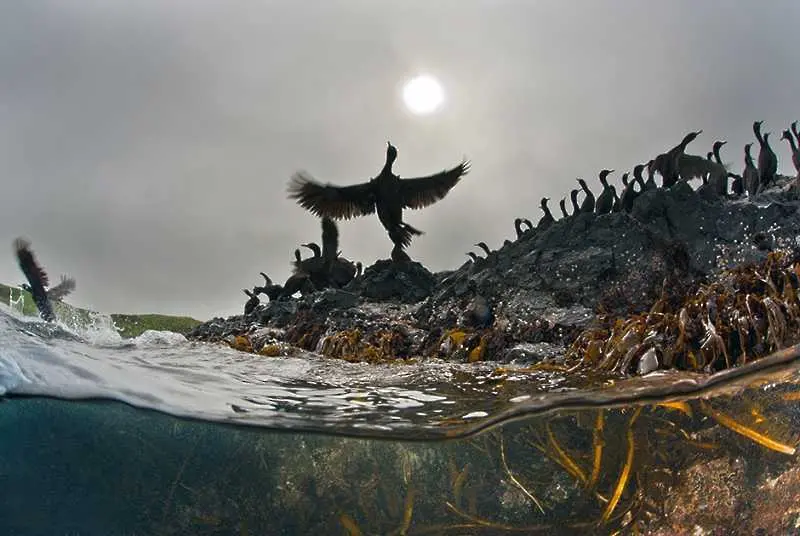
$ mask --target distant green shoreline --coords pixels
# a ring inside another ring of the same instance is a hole
[[[185,334],[202,322],[191,317],[156,314],[111,314],[110,316],[117,330],[123,338],[133,338],[148,330],[170,331]],[[30,294],[18,287],[10,287],[0,283],[0,301],[8,306],[11,290],[14,294],[14,299],[18,298],[20,291],[24,297],[23,314],[27,316],[37,316],[38,312]],[[57,302],[53,304],[57,315],[63,318],[66,314],[88,322],[93,312],[88,310]]]

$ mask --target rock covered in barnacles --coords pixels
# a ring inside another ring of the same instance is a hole
[[[402,303],[415,303],[423,300],[430,295],[436,283],[436,277],[419,262],[397,262],[390,260],[380,260],[365,270],[362,276],[358,278],[346,287],[346,290],[356,293],[367,299],[375,301],[398,301]]]

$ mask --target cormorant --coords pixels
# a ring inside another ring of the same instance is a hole
[[[640,164],[634,168],[634,181],[623,181],[626,185],[619,200],[619,206],[618,211],[631,212],[635,198],[640,192],[635,192],[635,186],[638,182],[640,185],[640,190],[643,191],[644,187],[643,180],[641,176],[641,172],[644,166]],[[626,173],[623,177],[627,175]]]
[[[527,231],[534,229],[531,221],[525,218],[516,218],[514,221],[515,231],[518,239],[522,237],[525,231],[522,228],[522,224],[526,224],[528,227]]]
[[[577,202],[577,197],[580,191],[581,190],[573,189],[570,193],[570,197],[573,210],[573,216],[581,212],[581,209]]]
[[[721,147],[725,145],[727,141],[722,140],[718,140],[714,142],[712,148],[712,152],[714,160],[718,165],[725,166],[721,159],[720,155],[720,151]]]
[[[290,297],[299,292],[303,295],[313,293],[316,289],[308,274],[302,271],[298,271],[290,276],[286,281],[283,286],[279,297]]]
[[[22,238],[16,238],[13,244],[18,263],[29,284],[29,291],[32,295],[33,299],[42,319],[48,322],[56,321],[56,317],[46,288],[49,282],[47,274],[41,266],[37,263],[30,246],[30,242]]]
[[[614,189],[614,206],[611,208],[611,212],[618,212],[622,210],[622,197],[617,195],[617,191]],[[628,174],[623,172],[621,180],[622,184],[622,188],[621,192],[623,195],[628,188]]]
[[[473,297],[463,316],[466,325],[472,327],[485,329],[491,327],[494,322],[495,318],[492,308],[487,299],[481,294],[480,294],[474,281],[470,280],[468,284],[469,290],[473,292]]]
[[[686,135],[681,142],[666,153],[661,154],[656,157],[653,162],[653,168],[661,174],[662,178],[662,188],[668,188],[674,185],[679,178],[678,157],[684,153],[687,146],[703,132],[701,131],[691,132]]]
[[[443,198],[459,181],[461,177],[469,172],[470,162],[464,159],[458,166],[427,177],[408,179],[402,179],[393,173],[392,166],[397,157],[397,150],[391,143],[387,143],[386,162],[379,175],[367,182],[344,187],[319,183],[304,172],[298,172],[292,178],[288,186],[289,198],[294,199],[303,207],[321,217],[329,217],[335,219],[347,219],[377,213],[379,219],[387,231],[396,248],[403,248],[409,245],[413,235],[419,235],[423,233],[401,220],[403,208],[420,209],[430,205]]]
[[[249,298],[244,307],[244,315],[247,316],[251,314],[260,304],[260,301],[258,297],[258,293],[253,292],[246,289],[242,289],[245,294],[249,296]]]
[[[580,212],[593,213],[595,208],[595,196],[588,187],[586,183],[583,179],[579,178],[577,180],[586,195],[580,207]]]
[[[742,174],[744,186],[749,196],[755,196],[760,190],[760,179],[758,171],[753,162],[751,151],[752,143],[748,143],[744,147],[745,154],[744,159],[745,167]]]
[[[710,161],[713,161],[714,155],[712,151],[708,151],[707,154],[706,159]]]
[[[735,196],[741,196],[744,192],[744,186],[743,177],[740,175],[729,173],[728,176],[733,179],[731,183],[731,191]]]
[[[283,289],[282,285],[274,284],[267,274],[261,271],[260,274],[265,280],[265,285],[262,287],[255,287],[258,289],[258,293],[262,293],[267,295],[270,301],[276,300],[281,296]]]
[[[704,185],[708,183],[708,187],[704,188],[713,196],[721,195],[726,192],[727,184],[727,171],[724,166],[718,164],[712,160],[708,160],[699,156],[682,153],[676,157],[676,170],[678,175],[682,180],[687,181],[697,178],[703,179]]]
[[[798,132],[798,121],[793,121],[790,126],[792,134],[795,136],[798,146],[800,146],[800,132]]]
[[[300,271],[307,274],[316,288],[321,289],[329,286],[342,287],[349,283],[355,276],[357,268],[354,263],[340,256],[338,249],[338,229],[334,221],[327,217],[321,219],[322,233],[322,248],[317,244],[313,242],[300,245],[311,250],[313,254],[312,257],[295,262],[295,272]]]
[[[549,198],[543,197],[541,200],[540,207],[544,214],[538,223],[536,228],[539,229],[544,230],[551,226],[555,221],[547,205]]]
[[[644,185],[643,191],[654,190],[658,188],[657,184],[654,177],[655,173],[655,160],[651,160],[647,163],[646,167],[648,171],[648,178]]]
[[[566,198],[562,198],[559,202],[559,205],[563,218],[567,218],[570,216],[569,215],[566,208]]]
[[[361,262],[357,260],[356,265],[356,273],[355,277],[359,277],[362,275],[363,271],[363,266]]]
[[[764,121],[755,121],[753,124],[753,130],[760,147],[758,158],[758,163],[757,168],[759,173],[760,187],[763,188],[767,186],[774,180],[777,170],[777,158],[769,144],[768,138],[771,133],[761,134],[761,126]]]
[[[800,153],[791,132],[788,129],[783,131],[781,139],[786,139],[790,146],[792,157],[792,162],[794,166],[798,176],[800,176]]]
[[[605,214],[612,211],[614,203],[614,187],[609,185],[607,181],[607,176],[615,170],[610,170],[604,169],[599,174],[599,179],[604,189],[598,197],[595,208],[597,214]]]
[[[474,246],[479,247],[486,253],[487,257],[492,253],[490,249],[486,243],[484,242],[481,242],[474,244]]]
[[[485,260],[476,255],[474,252],[467,252],[466,255],[470,257],[472,259],[473,263],[478,263],[480,259],[481,260]]]

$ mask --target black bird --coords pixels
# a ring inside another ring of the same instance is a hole
[[[491,327],[495,320],[495,315],[489,302],[478,290],[477,286],[473,280],[470,280],[467,287],[472,291],[473,297],[463,314],[464,322],[466,326],[484,329]]]
[[[562,198],[559,202],[559,205],[563,218],[567,218],[570,216],[569,215],[566,208],[566,198]]]
[[[759,173],[757,168],[755,167],[751,153],[752,143],[748,143],[744,147],[745,154],[744,159],[745,167],[742,174],[744,186],[749,196],[755,196],[761,189]]]
[[[260,304],[260,301],[257,292],[253,292],[246,289],[242,289],[245,294],[249,296],[249,298],[244,307],[244,315],[246,316],[250,315]]]
[[[792,161],[797,173],[797,176],[800,176],[800,153],[790,130],[784,130],[782,134],[782,139],[786,139],[789,143],[792,156]]]
[[[619,203],[619,211],[629,212],[632,210],[635,197],[644,190],[643,181],[641,176],[641,172],[644,166],[640,164],[634,168],[634,180],[627,183],[626,186],[622,192]],[[638,181],[640,188],[640,192],[636,192],[634,188]]]
[[[702,133],[702,130],[694,132],[691,132],[686,135],[679,144],[666,153],[661,154],[656,157],[653,162],[653,168],[661,174],[662,178],[662,187],[668,188],[674,185],[679,178],[679,170],[677,161],[680,155],[684,154],[686,147]]]
[[[651,160],[647,163],[646,167],[648,171],[648,178],[644,185],[643,191],[654,190],[658,188],[657,184],[654,177],[655,173],[655,160]]]
[[[544,214],[538,223],[536,228],[539,229],[544,230],[550,227],[555,221],[555,220],[547,205],[549,198],[543,197],[541,200],[540,207]]]
[[[277,300],[281,295],[283,288],[281,285],[274,284],[267,274],[261,271],[260,274],[265,280],[265,285],[262,287],[255,287],[254,291],[258,293],[267,295],[270,301]]]
[[[580,207],[577,202],[577,197],[580,191],[581,190],[573,189],[570,193],[570,197],[573,210],[573,216],[577,214],[581,211]]]
[[[599,174],[599,178],[603,188],[603,190],[597,199],[596,206],[596,214],[605,214],[611,212],[614,204],[615,188],[607,183],[607,176],[615,170],[610,170],[604,169]]]
[[[621,192],[623,195],[626,189],[627,191],[629,184],[629,175],[627,172],[622,174],[621,180],[623,187]],[[621,196],[618,197],[614,191],[615,196],[614,203],[612,210],[612,212],[618,212],[622,210],[621,200]]]
[[[22,238],[16,238],[13,244],[19,265],[29,284],[29,291],[32,295],[37,308],[42,319],[49,322],[55,321],[56,317],[46,288],[49,282],[47,274],[44,270],[37,262],[30,247],[30,242]]]
[[[518,239],[522,237],[525,231],[522,229],[522,225],[525,224],[528,226],[528,231],[533,229],[533,226],[529,219],[523,218],[516,218],[514,221],[515,232]]]
[[[790,126],[792,134],[795,136],[798,146],[800,146],[800,132],[798,132],[798,121],[793,121]]]
[[[484,242],[481,242],[474,244],[474,246],[479,247],[486,253],[487,257],[491,255],[491,251],[487,244]]]
[[[588,187],[586,183],[583,179],[580,178],[576,180],[580,185],[586,195],[580,207],[580,212],[593,213],[595,208],[595,196]]]
[[[760,147],[757,163],[757,167],[759,174],[760,187],[763,188],[767,186],[774,180],[777,170],[777,157],[770,146],[768,138],[771,133],[761,134],[761,126],[764,121],[755,121],[753,124],[753,130]]]
[[[367,182],[343,187],[319,183],[304,172],[298,172],[292,178],[288,186],[289,198],[296,200],[300,205],[318,216],[336,219],[348,219],[371,214],[375,212],[388,233],[396,248],[406,248],[410,243],[413,235],[419,235],[423,233],[403,221],[403,208],[420,209],[430,205],[443,198],[469,170],[471,164],[466,159],[453,168],[427,177],[408,179],[402,179],[393,173],[392,166],[397,157],[397,149],[388,142],[385,164],[379,175]]]

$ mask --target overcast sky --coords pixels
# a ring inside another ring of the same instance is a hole
[[[382,168],[387,139],[399,148],[395,172],[404,177],[427,175],[471,158],[473,169],[441,202],[421,211],[406,211],[405,219],[427,234],[415,238],[408,253],[434,271],[458,267],[475,241],[484,240],[494,248],[513,235],[513,217],[539,218],[539,198],[565,196],[579,175],[598,189],[597,172],[604,167],[625,171],[676,144],[689,130],[705,130],[688,152],[705,155],[716,138],[730,140],[722,155],[740,173],[742,145],[752,140],[751,121],[763,118],[785,173],[792,171],[787,142],[779,140],[781,130],[800,117],[800,73],[796,41],[800,4],[797,0],[703,2],[691,1],[438,1],[95,0],[0,0],[0,241],[8,250],[0,259],[0,281],[16,285],[23,280],[10,247],[15,236],[27,236],[52,279],[65,272],[77,278],[78,288],[68,302],[106,312],[159,312],[192,315],[199,318],[239,313],[246,298],[240,289],[259,283],[262,269],[282,282],[297,244],[320,239],[319,221],[285,196],[286,183],[293,172],[303,168],[322,181],[345,185],[367,180]],[[340,223],[341,249],[346,257],[369,264],[389,256],[391,242],[375,216]],[[420,118],[406,111],[400,98],[402,83],[420,72],[439,77],[448,96],[438,114]]]

